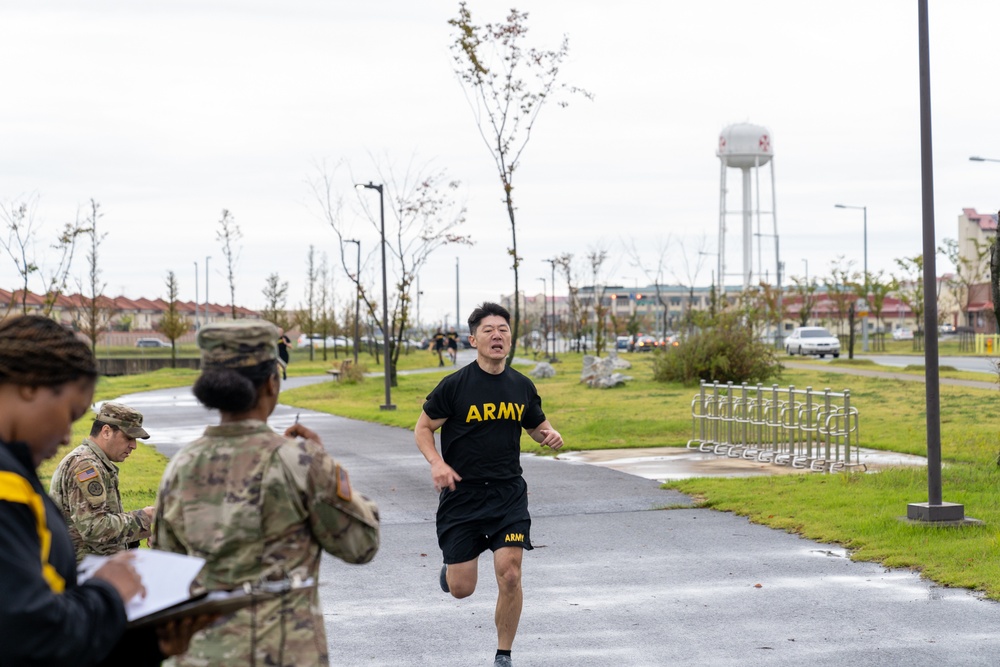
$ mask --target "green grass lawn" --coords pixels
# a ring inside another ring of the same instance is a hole
[[[949,529],[900,522],[908,503],[927,501],[927,481],[924,469],[889,470],[878,474],[817,474],[733,479],[697,478],[668,485],[693,495],[702,506],[745,515],[753,521],[847,547],[854,558],[881,562],[888,566],[914,568],[942,584],[974,588],[1000,601],[1000,543],[995,526],[1000,525],[999,467],[1000,433],[985,415],[998,390],[940,386],[944,500],[965,504],[967,515],[987,522],[983,527]],[[684,445],[692,433],[691,402],[698,389],[652,381],[652,355],[625,355],[634,367],[624,372],[634,378],[625,386],[606,390],[591,389],[579,383],[582,354],[561,354],[556,377],[536,381],[546,414],[565,439],[567,449],[629,448]],[[825,364],[816,363],[808,370],[786,369],[778,384],[852,391],[852,404],[859,409],[861,446],[914,454],[926,454],[924,384],[833,373]],[[383,413],[384,389],[381,379],[369,377],[357,383],[332,381],[283,392],[282,403],[409,429],[415,424],[425,396],[452,367],[437,370],[435,357],[424,350],[401,356],[400,370],[430,367],[432,372],[400,376],[391,396],[398,410]],[[124,502],[131,508],[151,504],[165,461],[152,447],[142,446],[121,466]],[[140,377],[103,379],[97,397],[103,399],[142,390],[192,383],[195,373],[160,371]],[[344,358],[308,361],[297,353],[288,369],[291,375],[319,375]],[[523,450],[548,455],[525,435],[522,440]],[[962,373],[961,378],[994,381],[994,375]],[[361,360],[370,370],[381,371],[381,364],[370,357]],[[878,370],[870,361],[840,362]],[[91,421],[78,423],[79,441]],[[42,466],[50,472],[58,458]]]

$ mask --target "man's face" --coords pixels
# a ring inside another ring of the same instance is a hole
[[[102,448],[110,460],[117,463],[123,462],[137,446],[137,440],[128,436],[121,430],[112,430],[109,426],[104,426],[100,435],[100,439],[99,444]]]
[[[470,335],[471,345],[476,348],[480,357],[496,361],[505,359],[510,350],[511,342],[511,333],[510,326],[502,316],[491,315],[482,319],[474,333]]]

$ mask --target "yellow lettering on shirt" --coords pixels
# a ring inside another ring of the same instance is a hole
[[[486,403],[479,406],[475,405],[470,405],[466,418],[466,423],[477,421],[502,420],[507,420],[520,422],[525,408],[524,404],[502,402],[498,405],[493,403]]]

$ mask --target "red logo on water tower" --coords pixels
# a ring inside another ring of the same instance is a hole
[[[769,137],[766,133],[760,137],[759,142],[759,149],[763,152],[767,153],[770,152],[770,142]]]

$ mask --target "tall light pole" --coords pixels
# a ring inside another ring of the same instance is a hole
[[[547,281],[545,277],[537,278],[543,282],[543,309],[542,322],[544,324],[547,315],[546,310]],[[545,353],[548,354],[548,327],[543,327],[543,332],[545,343]]]
[[[416,277],[416,318],[417,328],[423,333],[420,314],[420,298],[423,292],[420,288],[420,280],[419,273]]]
[[[869,352],[868,337],[868,314],[869,280],[867,257],[867,206],[855,206],[839,204],[835,204],[835,208],[847,209],[862,210],[864,215],[864,282],[865,314],[862,321],[863,331],[862,342],[863,340],[863,352]]]
[[[383,343],[385,398],[385,404],[380,406],[380,410],[395,410],[396,406],[391,403],[391,367],[390,358],[391,354],[389,336],[390,324],[388,320],[387,295],[387,277],[385,241],[384,206],[384,199],[383,184],[375,184],[371,182],[367,184],[359,184],[355,186],[375,190],[380,194],[380,229],[382,265],[383,337]]]
[[[204,317],[206,324],[209,323],[209,266],[210,256],[206,256],[205,263],[205,298]]]
[[[802,260],[804,264],[805,268],[805,284],[807,285],[809,284],[808,271],[808,260],[804,258]]]
[[[456,287],[456,311],[455,322],[456,334],[460,334],[460,319],[461,313],[459,301],[460,290],[459,275],[459,258],[456,257],[455,275]],[[457,356],[457,349],[456,354]]]
[[[939,362],[937,332],[937,301],[934,296],[937,278],[936,274],[931,107],[928,8],[927,0],[918,0],[919,81],[920,93],[920,124],[923,258],[924,318],[925,338],[924,354],[925,362],[925,405],[927,445],[928,503],[908,503],[907,518],[913,521],[967,523],[963,504],[947,503],[942,500]]]
[[[553,259],[542,260],[549,263],[551,267],[552,302],[551,309],[551,320],[553,333],[552,352],[549,361],[553,363],[558,361],[556,354],[556,339],[555,335],[556,327],[555,292],[555,266],[558,260],[553,258]]]
[[[989,158],[977,156],[970,156],[969,159],[970,161],[985,162],[1000,162],[1000,159]]]
[[[359,332],[360,302],[360,240],[352,239],[345,239],[344,243],[352,243],[357,245],[357,264],[356,262],[357,271],[355,276],[356,284],[356,295],[354,331],[354,363],[356,368],[358,364],[359,346],[360,345]]]
[[[196,332],[200,329],[199,314],[199,300],[198,277],[198,262],[194,260],[195,274],[195,287],[196,291],[195,300],[195,330]]]

